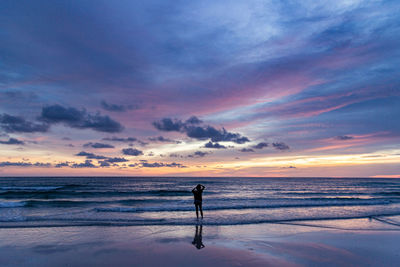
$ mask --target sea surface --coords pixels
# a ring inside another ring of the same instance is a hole
[[[367,218],[373,216],[387,216],[400,215],[400,179],[340,178],[169,178],[88,177],[22,177],[4,178],[0,179],[0,228],[11,227],[78,226],[98,225],[103,226],[148,225],[190,225],[197,222],[194,209],[192,190],[198,183],[205,185],[203,196],[204,218],[201,222],[206,225],[224,225],[255,224],[273,222],[289,222],[334,219]]]

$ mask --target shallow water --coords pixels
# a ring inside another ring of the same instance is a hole
[[[191,188],[200,183],[206,186],[203,197],[203,206],[205,217],[202,224],[215,225],[253,224],[269,222],[311,221],[325,219],[364,218],[375,216],[385,216],[400,215],[400,180],[395,179],[335,178],[159,178],[93,177],[79,178],[65,177],[27,178],[19,177],[17,178],[0,178],[0,227],[25,227],[83,225],[188,225],[196,222]]]

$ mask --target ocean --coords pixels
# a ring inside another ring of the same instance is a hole
[[[400,215],[400,179],[341,178],[194,178],[118,177],[2,177],[0,181],[0,228],[74,226],[119,226],[142,225],[192,225],[197,223],[191,190],[199,183],[206,186],[203,195],[204,225],[227,225],[256,224],[272,222],[289,222],[334,219],[366,218],[371,217]]]

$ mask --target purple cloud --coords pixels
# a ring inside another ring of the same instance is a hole
[[[135,148],[125,148],[127,149],[122,149],[123,154],[125,155],[136,156],[143,155],[143,152]]]
[[[0,144],[13,145],[24,145],[24,142],[15,138],[9,138],[9,140],[5,141],[0,140]]]
[[[5,114],[0,115],[0,125],[3,130],[9,133],[24,133],[47,132],[49,128],[49,125],[45,123],[36,123],[27,121],[23,118],[18,116],[14,116],[7,114],[3,113]]]
[[[268,143],[265,142],[262,142],[258,143],[259,144],[253,146],[252,148],[257,149],[262,149],[266,147],[268,147]]]
[[[120,132],[123,130],[123,126],[119,122],[115,121],[108,116],[103,116],[98,113],[94,114],[87,113],[86,110],[79,110],[75,108],[69,107],[64,107],[60,105],[52,105],[43,107],[40,119],[45,122],[50,124],[63,123],[63,124],[73,128],[84,129],[91,129],[96,131],[113,133],[116,132]]]
[[[226,142],[230,141],[236,143],[241,144],[251,141],[246,137],[242,136],[237,133],[233,133],[226,131],[224,127],[220,130],[213,127],[209,125],[197,125],[202,122],[195,117],[191,117],[190,119],[184,122],[180,120],[175,119],[173,120],[169,118],[164,118],[158,121],[153,122],[154,127],[161,131],[174,131],[181,132],[185,133],[188,137],[200,140],[204,140],[211,139],[212,142]]]
[[[114,148],[114,146],[109,144],[101,143],[96,142],[96,143],[89,142],[89,143],[84,144],[83,147],[89,147],[97,149],[102,148]]]
[[[222,145],[218,143],[213,143],[210,141],[204,145],[205,148],[209,148],[220,149],[226,149],[226,146]]]
[[[283,142],[275,142],[272,144],[275,149],[280,150],[287,150],[291,148],[286,144]]]

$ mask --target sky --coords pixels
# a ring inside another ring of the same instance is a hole
[[[78,176],[85,175],[108,176],[238,176],[295,177],[400,177],[400,2],[343,0],[331,1],[206,1],[127,1],[86,0],[78,1],[27,1],[3,0],[0,4],[0,176]]]

